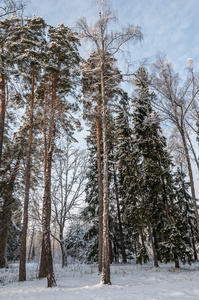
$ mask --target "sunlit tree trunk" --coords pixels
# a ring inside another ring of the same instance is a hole
[[[45,249],[42,249],[43,259],[45,254],[45,263],[41,259],[41,265],[46,267],[46,270],[40,268],[40,270],[43,274],[46,273],[47,279],[47,283],[48,287],[52,287],[56,285],[56,282],[54,274],[53,265],[53,261],[51,248],[50,233],[51,206],[51,181],[52,159],[54,147],[55,131],[55,123],[54,116],[55,112],[56,94],[58,74],[53,81],[52,98],[51,107],[50,120],[48,138],[48,142],[47,144],[45,132],[46,128],[45,127],[44,134],[44,178],[45,186],[44,190],[43,205],[42,223],[43,235],[43,241],[42,245]]]
[[[100,118],[101,110],[101,101],[99,98],[98,103],[97,110],[98,114],[97,121],[97,159],[98,179],[98,187],[99,207],[99,226],[98,233],[99,231],[98,244],[98,271],[101,272],[102,272],[102,255],[103,235],[103,187],[102,176],[101,157],[101,116]]]
[[[105,97],[104,80],[104,60],[103,62],[104,53],[102,54],[101,69],[101,84],[102,106],[102,127],[103,149],[103,238],[102,259],[102,275],[101,279],[102,283],[107,284],[111,284],[110,277],[110,267],[109,234],[109,221],[108,188],[108,158],[107,137],[107,110],[106,105],[107,105]],[[102,44],[102,48],[103,50],[103,46]]]

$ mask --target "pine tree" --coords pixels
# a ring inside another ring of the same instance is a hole
[[[31,19],[26,19],[20,33],[20,37],[16,44],[14,43],[10,45],[12,51],[17,51],[16,53],[15,62],[17,63],[18,69],[26,85],[26,89],[30,89],[32,91],[27,93],[27,109],[29,121],[28,127],[29,127],[26,165],[25,176],[25,194],[24,205],[23,226],[21,238],[20,266],[19,273],[19,281],[23,281],[26,280],[26,269],[25,265],[26,261],[26,242],[28,222],[28,206],[29,200],[30,182],[31,168],[32,140],[32,136],[34,116],[35,87],[36,83],[35,77],[41,73],[41,60],[42,46],[45,24],[44,20],[40,17],[34,17]]]
[[[9,91],[10,87],[9,82],[11,81],[11,77],[13,64],[13,57],[12,52],[11,45],[16,44],[18,39],[19,34],[21,31],[21,20],[14,15],[11,18],[0,21],[0,78],[0,169],[1,167],[2,158],[3,144],[5,124],[6,109],[8,104],[8,99],[10,98]]]
[[[74,32],[68,27],[63,24],[59,24],[58,27],[49,26],[48,35],[48,42],[44,51],[46,55],[44,59],[44,71],[43,78],[38,88],[38,112],[37,117],[42,125],[42,130],[44,145],[44,186],[43,209],[42,223],[43,233],[42,253],[40,267],[40,277],[44,277],[47,273],[48,285],[50,287],[56,284],[53,272],[53,268],[52,255],[50,241],[51,198],[51,182],[52,160],[55,147],[55,138],[61,136],[62,133],[70,132],[74,130],[75,123],[79,126],[79,122],[72,117],[70,119],[70,113],[76,109],[76,106],[66,100],[66,95],[72,94],[74,89],[76,80],[78,76],[77,67],[80,61],[78,50],[79,41]]]

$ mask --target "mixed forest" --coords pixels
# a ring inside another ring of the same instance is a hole
[[[26,3],[12,0],[5,0],[0,10],[0,268],[6,268],[10,261],[17,261],[19,265],[19,281],[26,281],[26,262],[40,257],[39,278],[46,277],[48,288],[56,285],[53,266],[53,257],[56,250],[61,253],[62,267],[67,267],[67,260],[69,256],[87,263],[97,263],[102,283],[111,284],[110,263],[127,263],[133,260],[138,264],[143,264],[152,259],[156,268],[160,262],[172,262],[176,268],[185,263],[191,263],[198,260],[199,226],[198,201],[196,191],[196,178],[199,166],[198,156],[199,126],[198,100],[199,94],[199,78],[194,66],[193,61],[189,58],[187,67],[181,75],[176,72],[166,55],[159,54],[153,63],[142,64],[135,70],[120,68],[120,61],[125,55],[125,46],[131,42],[131,50],[143,39],[142,29],[133,23],[125,27],[115,26],[114,15],[106,0],[101,1],[97,22],[91,26],[85,18],[80,18],[74,30],[61,23],[57,27],[47,24],[43,18],[35,16],[28,18],[24,17]],[[76,133],[82,131],[85,125],[87,129],[86,143],[88,149],[83,149],[79,146]],[[88,46],[89,50],[85,55],[80,55],[80,49],[83,44]],[[132,52],[132,60],[136,60]]]

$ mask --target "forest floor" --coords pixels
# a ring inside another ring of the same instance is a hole
[[[21,299],[31,300],[35,299],[40,300],[100,300],[98,299],[111,300],[138,300],[177,299],[181,300],[188,299],[199,299],[199,263],[195,263],[190,266],[188,265],[183,266],[179,269],[175,269],[171,264],[160,264],[160,268],[154,268],[151,262],[144,265],[137,265],[133,263],[129,264],[115,264],[111,265],[111,285],[101,285],[99,276],[96,265],[75,264],[71,264],[66,268],[63,269],[59,264],[55,264],[55,273],[57,282],[57,286],[52,288],[46,288],[47,283],[46,279],[37,280],[38,268],[38,263],[31,263],[27,264],[27,276],[28,280],[25,282],[18,282],[18,264],[10,264],[8,269],[0,269],[0,300],[23,300]]]

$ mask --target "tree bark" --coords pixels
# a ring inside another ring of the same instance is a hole
[[[62,254],[62,268],[67,267],[68,263],[67,262],[67,250],[66,246],[64,242],[62,242],[60,243]]]
[[[107,137],[107,120],[106,116],[107,112],[105,96],[104,81],[104,58],[103,56],[101,63],[101,84],[102,106],[102,125],[103,147],[103,242],[102,263],[102,273],[101,280],[103,284],[111,284],[110,277],[110,263],[109,242],[109,219],[108,198],[108,158]],[[103,50],[103,46],[102,44],[102,48]]]
[[[52,151],[51,149],[48,153],[47,164],[45,182],[45,186],[43,202],[43,216],[42,220],[43,238],[43,245],[45,250],[44,251],[46,263],[46,269],[47,283],[48,287],[52,287],[57,285],[56,284],[53,267],[53,263],[51,247],[50,234],[50,227],[51,207],[51,194],[50,196],[51,190],[51,176],[52,156]]]
[[[120,237],[121,247],[123,263],[126,263],[127,262],[126,257],[125,247],[124,242],[123,232],[121,219],[121,215],[119,202],[118,189],[116,176],[115,171],[113,171],[114,173],[114,180],[115,190],[117,206],[118,218],[119,225]]]
[[[151,241],[153,253],[154,259],[154,267],[159,267],[158,263],[157,254],[155,247],[155,246],[152,233],[150,222],[148,220],[148,224],[149,236]]]
[[[57,86],[58,74],[57,74],[53,81],[52,100],[51,105],[50,122],[49,126],[48,143],[47,147],[47,142],[44,146],[44,168],[45,184],[43,202],[43,210],[42,221],[43,237],[44,241],[43,245],[45,249],[42,254],[45,254],[46,266],[47,283],[48,287],[56,286],[56,282],[54,274],[53,265],[53,261],[51,248],[50,233],[51,206],[51,180],[52,158],[54,148],[55,130],[55,122],[54,117],[55,113],[56,93]],[[44,129],[44,141],[46,142],[46,133]]]
[[[0,169],[1,167],[2,156],[3,146],[3,141],[4,131],[5,115],[6,105],[6,101],[5,84],[6,86],[4,74],[0,73],[0,102],[1,100],[0,109]],[[4,64],[2,61],[2,68],[4,68]],[[1,51],[3,54],[3,49],[1,46]]]
[[[47,100],[44,94],[44,114],[43,131],[43,135],[44,153],[44,157],[43,155],[44,163],[44,181],[46,177],[47,161],[47,145],[46,128],[46,123],[47,105]],[[40,262],[39,273],[39,278],[45,278],[46,276],[46,257],[44,241],[44,236],[42,236],[41,254]],[[43,219],[43,214],[42,216],[42,221]]]
[[[25,178],[25,193],[24,206],[23,227],[21,237],[20,259],[19,272],[19,281],[25,281],[26,279],[26,241],[27,237],[28,221],[28,215],[29,197],[30,185],[31,165],[31,160],[32,140],[33,121],[34,101],[34,86],[35,76],[34,65],[31,70],[32,80],[31,100],[30,107],[30,111],[29,132],[28,142],[27,155],[26,161]]]
[[[29,251],[28,258],[28,263],[30,261],[31,257],[33,243],[34,235],[34,225],[33,228],[31,239]]]
[[[99,222],[98,235],[99,233],[98,242],[98,270],[101,274],[102,270],[102,255],[103,235],[103,188],[102,175],[101,156],[101,131],[101,119],[100,115],[101,111],[101,100],[98,100],[97,113],[98,113],[97,120],[97,129],[96,133],[97,137],[97,159],[98,179],[98,187],[99,207]]]
[[[41,254],[40,263],[39,272],[39,276],[40,280],[41,278],[45,278],[46,276],[46,256],[45,249],[44,240],[44,236],[42,236]]]

